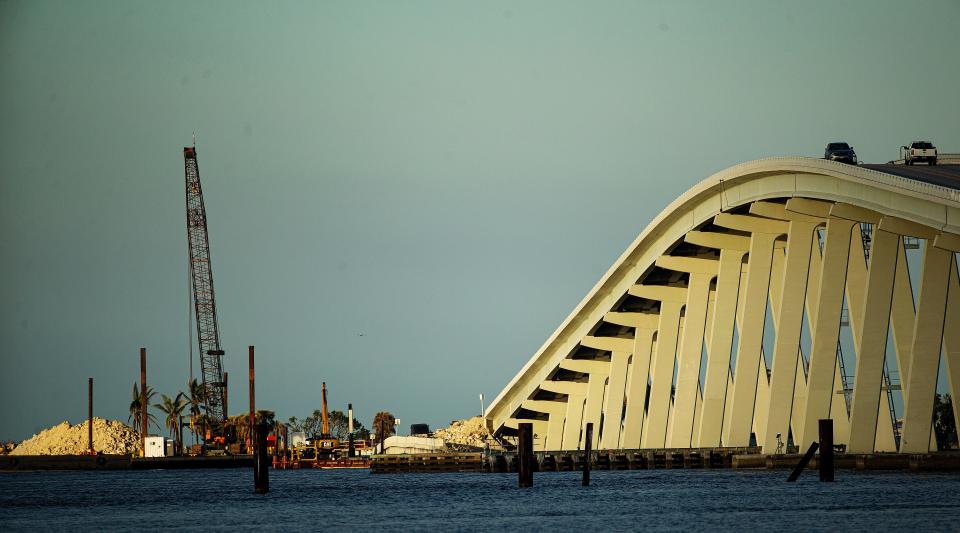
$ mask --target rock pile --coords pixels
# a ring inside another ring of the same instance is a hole
[[[442,439],[448,444],[457,444],[478,447],[483,447],[485,443],[493,442],[484,424],[484,420],[480,417],[475,417],[465,420],[454,420],[449,427],[437,430],[433,432],[433,437]]]
[[[10,455],[74,455],[86,453],[88,438],[87,421],[73,426],[67,421],[45,430],[22,442],[12,451]],[[137,454],[140,449],[140,440],[138,435],[133,429],[119,421],[113,421],[95,417],[93,429],[94,447],[95,451],[105,454]]]

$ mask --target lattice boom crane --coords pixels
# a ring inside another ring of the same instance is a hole
[[[196,320],[196,328],[200,354],[201,372],[205,391],[204,404],[211,439],[224,436],[224,426],[226,421],[225,402],[226,385],[223,378],[222,359],[224,352],[221,348],[217,317],[207,224],[195,148],[186,146],[183,150],[185,169],[187,233],[194,309]]]

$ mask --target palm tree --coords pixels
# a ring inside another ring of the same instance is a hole
[[[165,424],[175,441],[175,448],[179,454],[181,448],[180,421],[182,414],[188,403],[182,392],[178,392],[175,398],[172,399],[166,395],[161,395],[162,402],[154,405],[166,415]]]
[[[188,388],[190,411],[195,444],[198,444],[198,435],[205,435],[205,421],[200,417],[201,413],[204,408],[205,393],[206,389],[204,384],[200,383],[194,378],[188,382]]]
[[[376,413],[373,422],[374,431],[377,433],[378,439],[384,439],[394,434],[395,432],[395,416],[388,412],[385,411]]]
[[[138,384],[135,382],[133,386],[132,395],[132,400],[129,409],[128,423],[132,423],[135,432],[139,433],[141,428],[141,397]],[[159,426],[154,415],[149,412],[149,405],[155,395],[155,391],[149,386],[146,387],[147,413],[148,428],[151,421],[159,430]]]
[[[235,429],[236,442],[243,444],[249,440],[252,447],[252,434],[250,426],[250,417],[249,413],[239,414],[228,418],[228,425],[232,425]],[[273,426],[276,424],[274,411],[266,410],[259,410],[255,412],[254,420],[254,424],[266,423],[268,425]]]
[[[292,431],[297,432],[303,431],[303,427],[304,423],[303,421],[295,417],[290,417],[288,420],[288,425]]]
[[[275,412],[270,410],[257,410],[255,414],[255,423],[257,424],[264,423],[270,426],[274,426],[276,424],[275,417]]]
[[[228,424],[233,426],[235,431],[236,442],[244,444],[249,436],[249,414],[240,414],[228,418]]]

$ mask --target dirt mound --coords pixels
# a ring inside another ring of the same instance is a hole
[[[88,421],[73,426],[67,421],[45,430],[22,442],[12,451],[10,455],[73,455],[86,453],[88,438]],[[140,449],[140,439],[133,429],[123,423],[95,417],[93,423],[94,450],[106,454],[137,454]]]
[[[480,417],[474,417],[469,419],[453,421],[449,427],[437,430],[433,432],[433,437],[443,439],[448,444],[459,444],[478,447],[483,447],[485,443],[493,441],[490,438],[484,423],[484,419]]]

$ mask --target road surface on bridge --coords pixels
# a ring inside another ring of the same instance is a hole
[[[929,166],[925,164],[908,166],[904,165],[888,164],[864,164],[863,167],[886,173],[942,186],[960,190],[960,165],[941,165]]]

